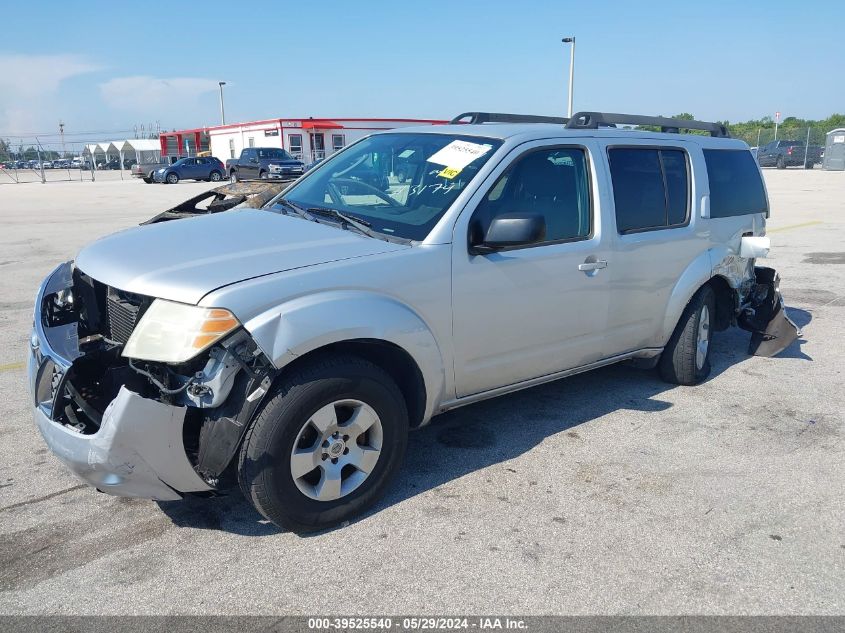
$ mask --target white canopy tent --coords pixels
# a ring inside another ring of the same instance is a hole
[[[86,145],[82,153],[85,158],[92,159],[93,164],[100,162],[107,162],[112,157],[118,157],[122,168],[125,158],[134,157],[138,163],[153,162],[160,160],[160,142],[156,139],[127,139],[123,140],[107,141]]]

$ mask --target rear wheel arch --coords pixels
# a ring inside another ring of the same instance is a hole
[[[713,329],[717,331],[723,331],[729,328],[733,324],[738,306],[738,300],[737,291],[731,287],[726,278],[720,275],[715,275],[707,282],[713,290],[715,297],[715,311],[713,325]]]

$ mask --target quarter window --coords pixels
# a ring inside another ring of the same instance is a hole
[[[591,221],[589,183],[585,151],[577,148],[559,148],[531,152],[518,160],[497,180],[477,209],[473,217],[471,230],[485,234],[493,218],[499,215],[513,212],[534,213],[544,217],[546,228],[545,243],[587,238],[591,232]]]
[[[703,151],[708,173],[710,193],[710,218],[719,218],[758,213],[769,213],[763,183],[756,161],[748,150],[719,150],[705,149]]]
[[[617,228],[619,233],[624,233],[682,226],[689,220],[689,190],[687,161],[685,151],[674,149],[639,148],[615,148],[608,151],[615,204]]]

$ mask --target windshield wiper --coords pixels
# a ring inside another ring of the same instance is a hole
[[[333,217],[341,221],[342,223],[353,227],[360,232],[370,237],[386,241],[390,241],[387,236],[371,229],[371,223],[363,219],[348,215],[335,209],[320,207],[310,207],[304,211],[309,213]]]
[[[280,198],[275,202],[293,211],[297,215],[301,217],[310,221],[316,221],[316,218],[307,210],[284,198]]]

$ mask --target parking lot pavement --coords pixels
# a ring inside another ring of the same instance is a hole
[[[304,538],[266,525],[240,496],[166,503],[111,498],[80,486],[47,451],[31,421],[22,366],[36,285],[51,268],[94,238],[140,221],[210,185],[149,186],[134,181],[11,186],[0,188],[0,598],[1,613],[206,613],[347,614],[402,613],[670,614],[681,613],[785,614],[845,612],[845,448],[843,444],[845,317],[845,172],[765,171],[771,199],[772,264],[781,272],[789,315],[804,329],[802,339],[776,358],[747,357],[748,334],[734,329],[714,338],[712,378],[699,387],[669,387],[651,373],[622,366],[611,367],[451,412],[412,436],[403,475],[375,511],[347,527]]]

